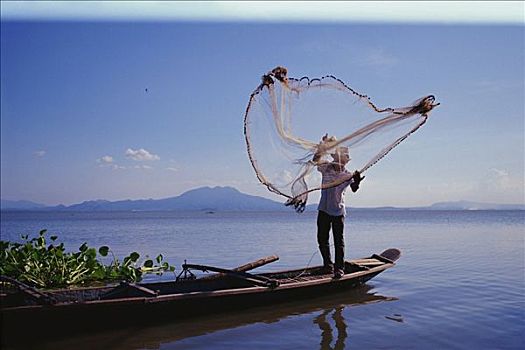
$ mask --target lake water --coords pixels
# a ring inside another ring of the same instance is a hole
[[[93,334],[41,344],[43,349],[338,349],[524,349],[525,342],[525,211],[357,211],[349,212],[346,222],[346,259],[365,257],[391,247],[399,248],[403,254],[396,266],[373,279],[362,288],[309,300],[145,328],[137,328]],[[36,235],[44,227],[52,234],[57,234],[67,247],[75,250],[84,241],[93,246],[109,245],[115,254],[121,257],[134,250],[153,257],[160,253],[179,270],[185,258],[190,263],[232,267],[276,253],[281,260],[255,270],[263,272],[321,264],[316,244],[315,213],[206,213],[132,212],[105,213],[1,212],[1,240],[18,240],[21,233]],[[162,279],[170,279],[173,275],[164,275]]]

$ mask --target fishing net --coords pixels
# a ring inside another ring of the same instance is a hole
[[[421,98],[408,107],[379,109],[367,96],[357,92],[333,76],[312,79],[305,77],[298,79],[288,77],[286,68],[278,67],[262,77],[262,82],[251,95],[244,118],[244,131],[248,155],[259,181],[267,187],[270,191],[287,198],[287,205],[294,205],[297,211],[304,210],[309,192],[334,187],[351,180],[355,172],[364,173],[409,136],[425,124],[429,112],[437,105],[432,95]],[[350,170],[332,179],[322,181],[320,170],[324,166],[334,163],[335,156],[342,151],[349,151],[350,160],[345,167]]]

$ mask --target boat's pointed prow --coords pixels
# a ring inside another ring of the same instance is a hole
[[[390,248],[382,252],[380,255],[381,256],[393,262],[397,261],[400,257],[401,255],[401,251],[398,249],[394,248]]]

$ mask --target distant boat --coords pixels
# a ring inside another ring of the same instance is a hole
[[[31,340],[92,331],[163,322],[173,322],[196,316],[210,315],[227,311],[242,310],[257,306],[264,306],[306,299],[314,303],[315,298],[330,292],[341,291],[361,285],[385,270],[393,266],[402,253],[396,249],[389,249],[366,258],[345,261],[345,274],[337,280],[320,266],[269,273],[251,274],[245,271],[279,260],[277,256],[268,257],[246,264],[234,269],[226,269],[205,265],[183,264],[183,269],[175,281],[144,283],[123,283],[111,286],[44,291],[36,289],[6,277],[1,277],[1,299],[2,341],[8,343],[26,342]],[[197,278],[192,270],[217,272],[213,275]],[[27,338],[27,329],[31,330],[31,339]]]

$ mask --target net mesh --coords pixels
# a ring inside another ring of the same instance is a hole
[[[287,198],[287,204],[292,204],[299,211],[305,207],[309,192],[337,186],[351,179],[356,170],[363,174],[427,121],[428,114],[436,105],[434,96],[430,95],[419,99],[407,107],[397,108],[379,108],[365,95],[359,93],[332,75],[312,79],[305,77],[298,79],[288,77],[286,68],[278,67],[262,77],[262,82],[251,95],[244,118],[244,131],[248,155],[257,177],[270,191]],[[350,159],[346,167],[355,171],[348,171],[330,181],[321,181],[320,166],[334,163],[335,156],[341,149],[348,150]]]

